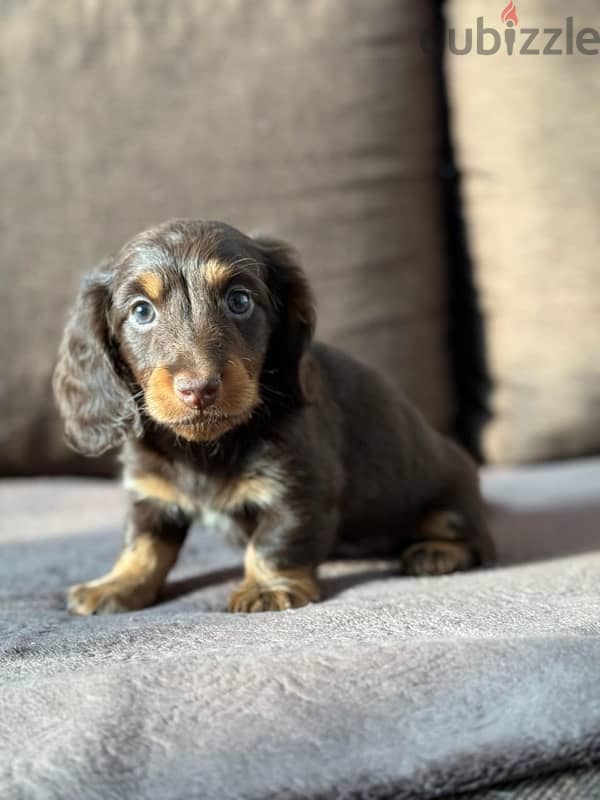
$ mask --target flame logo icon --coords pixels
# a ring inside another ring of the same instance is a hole
[[[503,10],[501,14],[501,18],[502,22],[511,26],[512,27],[513,25],[517,26],[519,22],[519,18],[517,13],[517,9],[514,0],[510,0],[508,4]]]

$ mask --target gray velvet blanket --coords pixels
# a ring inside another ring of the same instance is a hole
[[[503,566],[489,571],[441,578],[413,579],[395,576],[390,564],[379,562],[334,563],[323,568],[325,600],[316,606],[280,613],[233,615],[223,612],[227,596],[239,574],[240,555],[207,531],[194,530],[160,604],[144,612],[73,619],[65,610],[61,591],[70,583],[96,576],[110,567],[119,546],[123,497],[117,485],[92,481],[6,481],[0,484],[0,799],[5,800],[101,800],[139,798],[153,800],[293,798],[431,798],[537,772],[590,763],[600,757],[600,552],[600,474],[600,461],[591,461],[485,475],[485,485]]]

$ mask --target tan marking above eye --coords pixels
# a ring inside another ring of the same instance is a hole
[[[202,273],[204,279],[212,288],[223,289],[231,279],[235,273],[232,267],[221,261],[214,259],[210,259],[204,263]]]
[[[148,298],[156,302],[161,299],[164,289],[162,278],[156,273],[149,272],[147,273],[143,273],[138,277],[138,282],[142,291],[146,294]]]

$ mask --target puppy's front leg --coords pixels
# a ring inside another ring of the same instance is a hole
[[[117,561],[109,573],[95,580],[73,586],[68,590],[67,603],[70,612],[83,615],[126,611],[144,608],[155,602],[158,593],[170,569],[174,565],[190,524],[190,517],[180,508],[145,499],[133,503],[128,521],[124,547]]]
[[[263,516],[247,548],[245,558],[245,574],[243,582],[233,593],[229,602],[229,610],[235,612],[276,611],[299,607],[318,600],[320,594],[316,568],[326,557],[333,544],[337,522],[331,513],[299,525],[291,514],[269,512]]]

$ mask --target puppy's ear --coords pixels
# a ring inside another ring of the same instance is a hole
[[[53,387],[58,406],[65,423],[67,443],[76,451],[95,456],[121,444],[132,430],[139,434],[141,426],[138,412],[130,391],[118,373],[118,357],[111,336],[108,316],[110,309],[113,268],[111,261],[105,261],[85,278],[74,307],[65,329],[53,378]]]
[[[267,282],[276,306],[277,322],[272,334],[266,364],[267,368],[273,370],[281,386],[295,398],[303,399],[299,373],[300,360],[312,338],[316,322],[315,302],[313,294],[296,252],[285,242],[267,237],[259,236],[254,239],[260,248],[267,271]]]

